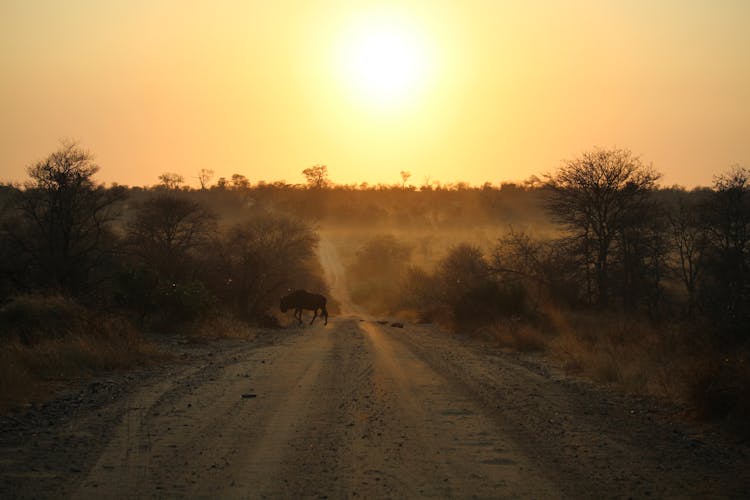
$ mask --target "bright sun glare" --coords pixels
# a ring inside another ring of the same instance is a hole
[[[431,67],[430,54],[424,37],[416,27],[395,17],[390,19],[380,16],[361,20],[352,24],[341,43],[342,48],[339,68],[348,91],[366,104],[381,107],[407,104],[415,100],[428,82]]]

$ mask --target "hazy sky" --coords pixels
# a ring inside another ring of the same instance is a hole
[[[199,168],[213,169],[218,177],[240,172],[252,180],[302,182],[301,169],[325,163],[334,182],[399,182],[399,170],[409,170],[416,185],[427,176],[444,182],[520,180],[549,170],[593,146],[626,146],[664,174],[663,184],[709,185],[713,176],[734,164],[750,166],[750,0],[655,0],[399,1],[395,2],[317,1],[0,0],[0,181],[24,180],[24,167],[57,148],[59,138],[74,138],[94,153],[101,167],[99,180],[134,185],[153,185],[162,171],[178,172],[193,182]]]

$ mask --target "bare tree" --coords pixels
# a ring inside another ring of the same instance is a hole
[[[586,248],[591,248],[596,280],[597,303],[602,307],[607,306],[610,292],[610,262],[613,243],[618,234],[632,219],[632,215],[643,208],[660,175],[649,166],[645,165],[627,149],[595,149],[584,153],[578,158],[565,162],[554,175],[546,174],[546,185],[551,191],[548,208],[554,220],[568,229],[572,236],[581,240]]]
[[[706,208],[706,219],[710,243],[710,256],[708,262],[712,277],[708,294],[711,298],[714,314],[722,324],[723,329],[738,336],[746,341],[750,330],[750,169],[737,166],[715,178],[713,194]]]
[[[214,215],[199,204],[173,195],[162,194],[147,200],[136,209],[135,216],[127,225],[127,238],[131,253],[136,256],[147,266],[155,268],[158,273],[165,278],[176,280],[194,277],[196,271],[193,267],[198,249],[208,241],[216,229],[216,219]]]
[[[325,188],[329,185],[327,165],[316,165],[303,170],[302,172],[306,179],[309,187],[319,189]]]
[[[706,227],[701,218],[699,208],[695,203],[690,204],[687,197],[679,200],[677,206],[668,216],[669,224],[673,245],[676,249],[676,269],[688,295],[688,316],[692,318],[694,314],[697,300],[698,283],[704,273],[706,253],[708,246],[708,236]]]
[[[84,291],[88,286],[91,270],[102,264],[109,243],[112,239],[110,224],[116,216],[113,205],[124,197],[122,189],[107,189],[94,183],[93,177],[100,168],[94,162],[91,154],[72,141],[62,141],[60,148],[45,159],[27,168],[28,175],[31,179],[17,195],[10,218],[3,224],[2,232],[14,248],[13,252],[18,258],[16,271],[23,274],[18,277],[28,285],[49,286],[75,293]]]
[[[214,174],[213,170],[203,168],[199,171],[198,175],[198,179],[201,189],[203,190],[207,189],[208,185]]]
[[[180,185],[184,183],[184,178],[181,174],[166,172],[158,176],[161,186],[165,188],[170,190],[174,190],[179,189]]]
[[[406,171],[402,171],[401,170],[400,175],[402,179],[402,188],[405,188],[405,185],[408,180],[411,176],[412,175],[410,172]]]
[[[315,258],[314,250],[318,241],[317,236],[304,222],[285,216],[260,213],[249,220],[232,228],[226,237],[224,254],[228,258],[225,296],[242,315],[256,318],[266,312],[271,305],[271,300],[277,297],[288,287],[298,287],[310,281],[309,271],[311,259]]]

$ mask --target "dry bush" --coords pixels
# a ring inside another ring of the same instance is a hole
[[[79,331],[85,328],[89,314],[85,309],[71,300],[58,295],[49,296],[39,295],[23,295],[15,298],[0,309],[0,334],[5,339],[15,339],[26,345],[30,345],[44,339],[57,338],[64,336],[71,332]]]
[[[698,417],[705,419],[726,419],[745,435],[750,435],[750,365],[747,352],[730,356],[716,358],[696,360],[693,365],[691,376],[686,380],[686,390],[688,400]]]
[[[510,319],[504,322],[480,328],[474,331],[472,336],[476,336],[505,348],[520,352],[538,352],[546,350],[549,341],[546,335],[541,332],[539,328],[530,324],[522,322],[516,319]]]
[[[154,345],[147,342],[126,322],[121,319],[110,319],[94,316],[84,308],[63,297],[26,296],[14,300],[0,311],[0,321],[6,328],[0,346],[0,407],[4,409],[26,403],[45,393],[51,385],[62,381],[117,369],[124,369],[159,357],[160,353]]]
[[[202,339],[236,339],[253,340],[257,335],[257,330],[253,328],[247,323],[237,319],[231,315],[227,314],[222,314],[209,317],[192,324],[186,334],[195,340]]]
[[[715,347],[716,343],[706,332],[711,331],[703,324],[673,324],[657,327],[645,321],[614,314],[564,313],[554,311],[549,314],[557,334],[550,344],[551,350],[559,357],[568,371],[578,373],[597,381],[618,386],[629,392],[661,396],[682,402],[692,409],[696,417],[710,420],[723,419],[731,422],[744,434],[750,433],[750,365],[747,352],[739,351],[729,355],[723,354]]]
[[[382,234],[368,238],[357,251],[346,269],[347,277],[351,286],[350,294],[352,301],[375,314],[386,313],[391,313],[400,307],[398,295],[402,277],[408,268],[413,250],[412,246],[390,234]]]
[[[673,396],[679,391],[678,372],[680,368],[681,351],[676,338],[680,333],[673,327],[656,328],[645,321],[619,314],[583,313],[549,311],[548,316],[556,335],[550,347],[562,360],[566,369],[589,377],[599,382],[617,385],[628,391]]]

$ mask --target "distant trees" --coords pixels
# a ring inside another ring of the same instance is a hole
[[[408,268],[413,250],[410,245],[389,234],[374,235],[365,241],[356,253],[352,262],[347,268],[347,272],[352,284],[350,292],[353,301],[375,312],[386,312],[391,309],[398,306],[398,297],[402,279]]]
[[[408,180],[412,175],[410,172],[406,171],[402,171],[401,170],[400,175],[402,179],[402,188],[405,188],[405,185]]]
[[[203,168],[199,170],[198,179],[201,190],[205,190],[207,189],[211,179],[213,178],[214,172],[213,170]]]
[[[315,165],[305,169],[302,172],[305,177],[309,187],[317,189],[321,189],[329,185],[327,165]]]
[[[169,190],[174,190],[179,189],[184,182],[184,178],[181,174],[166,172],[158,176],[158,178],[162,187]]]
[[[19,288],[35,287],[50,288],[75,294],[83,293],[89,286],[96,270],[100,271],[113,246],[111,224],[116,215],[115,204],[124,197],[122,189],[107,189],[94,183],[93,177],[99,169],[90,153],[72,141],[63,141],[60,148],[45,159],[26,168],[30,179],[16,195],[2,226],[2,236],[6,243],[6,259],[2,264]]]
[[[593,266],[595,297],[596,303],[602,307],[607,307],[610,296],[610,270],[613,248],[618,242],[624,259],[631,257],[638,227],[649,215],[649,196],[660,176],[650,167],[646,166],[628,150],[618,149],[597,149],[584,153],[578,158],[564,163],[554,175],[547,175],[546,185],[551,191],[548,207],[551,217],[569,231],[571,236],[578,244],[585,267]]]
[[[250,187],[250,182],[245,175],[235,173],[231,177],[231,183],[233,188],[238,190],[242,189],[246,189]]]
[[[525,316],[530,314],[526,290],[515,278],[509,279],[493,270],[491,264],[478,246],[463,243],[452,247],[438,263],[432,273],[416,268],[411,268],[402,284],[402,293],[407,305],[417,310],[424,320],[440,320],[450,323],[455,329],[470,332],[477,328],[499,322],[505,322]]]

